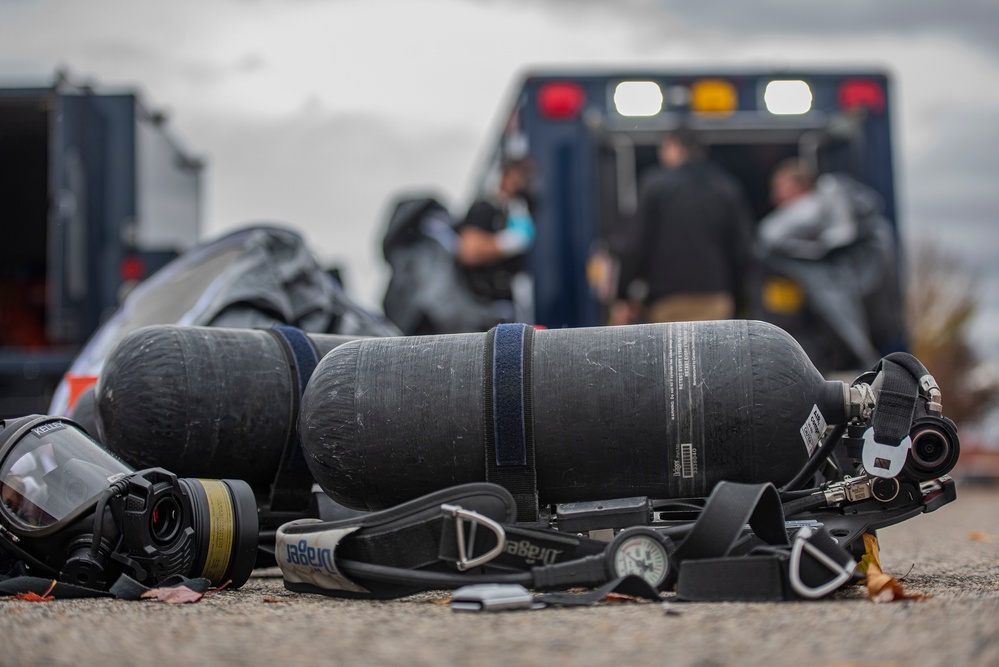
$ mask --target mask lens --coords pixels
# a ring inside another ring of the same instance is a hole
[[[107,452],[74,426],[61,422],[46,422],[25,433],[9,452],[0,466],[0,488],[3,509],[21,528],[38,529],[52,526],[95,499],[119,475],[132,473],[130,468]]]

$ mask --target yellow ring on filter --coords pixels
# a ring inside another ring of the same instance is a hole
[[[205,546],[207,553],[202,575],[217,585],[224,583],[223,579],[228,569],[233,545],[235,524],[232,501],[224,482],[214,479],[197,479],[204,489],[207,500],[209,526],[207,542]]]

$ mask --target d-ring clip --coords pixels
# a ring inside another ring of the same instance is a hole
[[[505,547],[505,531],[499,523],[479,513],[465,509],[456,505],[442,504],[440,509],[455,518],[456,537],[459,557],[456,565],[459,571],[465,571],[483,565],[502,553]],[[472,556],[476,530],[479,525],[489,529],[496,537],[497,545],[487,552],[479,556]],[[472,522],[467,541],[465,537],[465,520]]]

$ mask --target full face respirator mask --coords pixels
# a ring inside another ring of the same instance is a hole
[[[149,587],[174,575],[209,578],[213,585],[237,587],[246,582],[255,564],[258,534],[255,497],[244,481],[181,478],[159,467],[136,471],[105,450],[69,418],[34,415],[0,422],[0,544],[8,569],[20,569],[20,573],[52,578],[88,588],[106,590],[123,574]]]

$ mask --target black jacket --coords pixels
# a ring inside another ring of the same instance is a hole
[[[741,310],[748,304],[753,275],[752,220],[740,187],[733,179],[710,162],[694,162],[669,170],[657,168],[640,183],[637,212],[625,237],[622,261],[621,296],[626,296],[630,281],[642,279],[648,285],[647,302],[674,294],[687,293],[730,292]]]
[[[470,267],[464,267],[464,272],[474,293],[490,300],[512,300],[512,281],[514,276],[526,269],[526,258],[522,255],[517,255],[489,265]],[[492,233],[500,232],[507,227],[507,208],[498,202],[481,199],[474,202],[458,228],[459,234],[462,228],[473,227]]]

